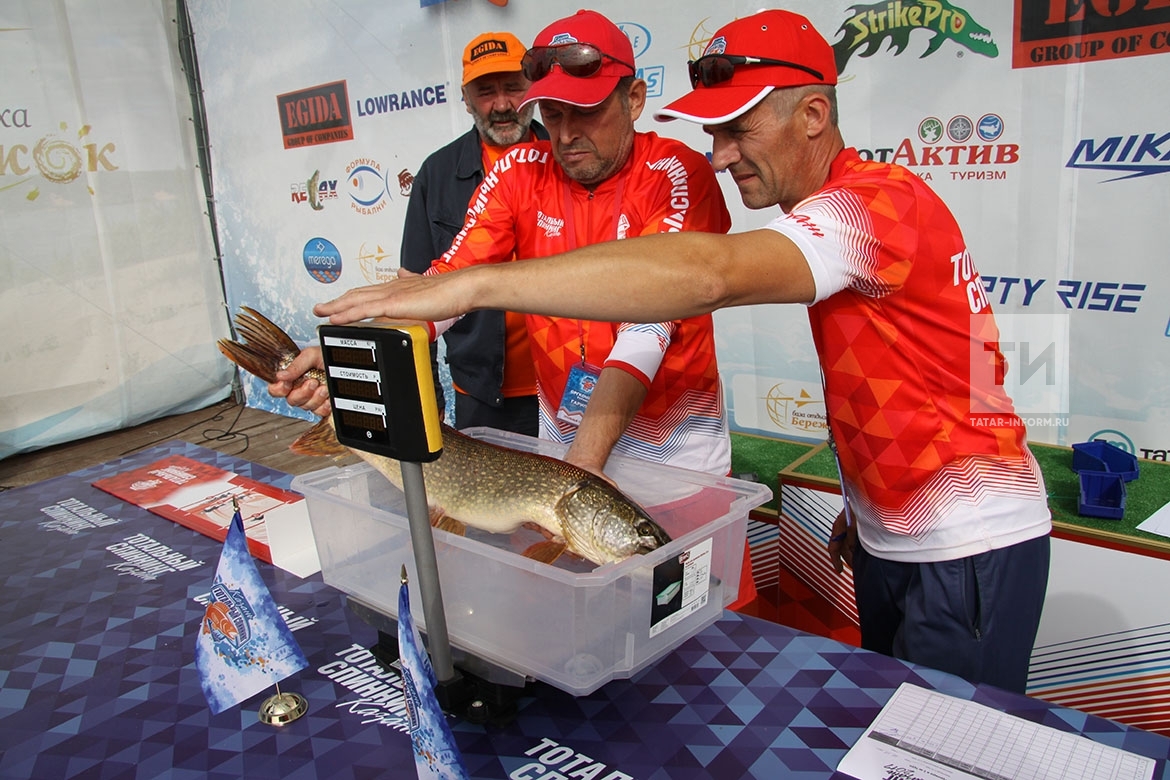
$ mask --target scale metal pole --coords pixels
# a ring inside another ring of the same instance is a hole
[[[420,463],[400,461],[411,538],[427,630],[428,644],[433,669],[440,683],[449,682],[455,677],[438,573],[433,534],[429,519],[429,512],[422,467]]]

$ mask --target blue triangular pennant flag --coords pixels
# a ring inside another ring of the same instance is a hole
[[[217,714],[249,698],[307,666],[307,660],[277,608],[256,567],[248,548],[241,515],[237,507],[224,544],[211,591],[211,599],[201,620],[196,642],[196,662],[203,690],[213,714]]]
[[[398,621],[398,642],[404,694],[415,761],[417,775],[420,780],[468,780],[468,774],[457,746],[434,692],[436,678],[428,656],[421,649],[421,642],[411,616],[408,586],[404,579],[400,587]]]

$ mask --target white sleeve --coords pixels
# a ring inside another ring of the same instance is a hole
[[[880,243],[873,235],[869,216],[856,197],[839,189],[821,193],[797,205],[792,212],[780,216],[766,226],[790,239],[802,253],[815,281],[815,298],[809,305],[817,303],[842,290],[853,287],[866,294],[881,295],[889,289],[874,277]]]
[[[615,343],[605,361],[606,366],[619,364],[623,367],[641,374],[642,381],[647,384],[653,381],[665,353],[671,342],[672,323],[655,323],[653,324],[624,324],[620,326]]]

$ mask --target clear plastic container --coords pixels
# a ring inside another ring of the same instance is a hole
[[[631,677],[719,618],[738,593],[749,512],[772,498],[765,485],[613,456],[606,473],[669,533],[673,542],[653,552],[599,567],[586,563],[548,565],[523,557],[525,530],[509,536],[472,531],[465,537],[433,530],[444,609],[452,646],[480,659],[577,695],[589,694],[610,680]],[[368,464],[330,468],[295,477],[291,488],[305,494],[324,579],[328,584],[396,619],[400,567],[405,564],[412,583],[418,583],[403,494]],[[562,445],[482,427],[465,432],[494,444],[556,457],[564,455]],[[425,631],[421,594],[418,587],[411,587],[412,615]]]

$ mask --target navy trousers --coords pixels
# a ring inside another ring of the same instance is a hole
[[[474,397],[460,392],[455,392],[455,427],[459,429],[481,426],[537,437],[539,433],[539,410],[537,395],[506,398],[500,407],[495,407],[480,401]]]
[[[1050,556],[1050,540],[1047,535],[1015,545],[960,559],[935,563],[904,563],[885,560],[869,554],[858,545],[853,556],[853,571],[863,648],[955,674],[970,681],[986,683],[1021,693],[1025,692],[1030,657],[1039,624],[1047,584]]]

